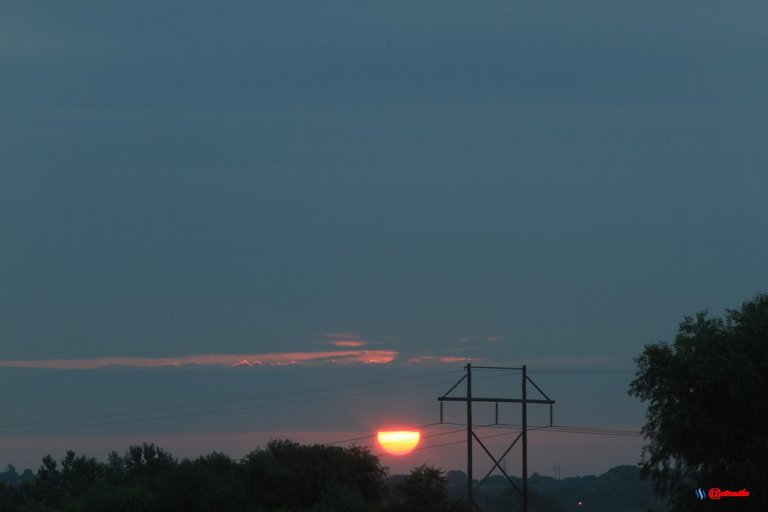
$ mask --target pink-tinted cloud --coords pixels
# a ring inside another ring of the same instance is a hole
[[[345,348],[356,348],[368,345],[368,342],[360,338],[360,336],[350,332],[331,332],[323,334],[323,336],[330,340],[323,343],[331,346]]]
[[[328,345],[339,347],[361,347],[367,345],[367,342],[363,341],[355,340],[336,340],[327,342]]]
[[[61,369],[66,370],[80,370],[100,368],[110,366],[151,367],[163,367],[189,365],[257,366],[270,365],[276,366],[298,364],[308,365],[331,364],[384,364],[394,362],[399,352],[391,350],[339,350],[337,351],[300,352],[290,352],[255,354],[209,354],[159,358],[131,357],[112,357],[69,359],[15,360],[0,360],[0,367]]]

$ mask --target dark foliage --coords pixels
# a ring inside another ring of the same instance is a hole
[[[4,512],[161,512],[177,510],[188,512],[275,512],[279,511],[304,512],[354,512],[377,511],[382,510],[387,472],[377,458],[361,447],[343,448],[318,445],[304,446],[288,441],[272,441],[263,449],[253,451],[241,461],[235,461],[223,454],[215,453],[192,460],[179,461],[163,450],[152,444],[131,447],[122,455],[111,453],[106,464],[68,451],[60,463],[47,456],[33,479],[13,486],[0,480],[0,509]]]
[[[724,319],[710,317],[704,312],[684,319],[672,344],[662,343],[648,345],[637,359],[638,371],[629,392],[648,404],[647,420],[643,430],[649,441],[644,450],[642,463],[643,475],[651,477],[659,494],[667,497],[676,510],[695,510],[701,507],[691,497],[695,488],[749,489],[751,496],[743,505],[754,510],[768,510],[768,369],[768,295],[759,295],[736,310],[728,310]]]
[[[447,489],[447,479],[445,474],[438,468],[422,465],[412,470],[410,474],[400,479],[393,485],[394,491],[387,509],[388,512],[462,512],[466,510],[466,502],[450,498]]]
[[[20,475],[14,466],[9,464],[6,471],[0,473],[0,481],[9,485],[12,486],[18,485],[24,482],[34,480],[35,476],[31,470],[27,469]]]
[[[529,477],[529,512],[563,512],[567,511],[592,512],[662,512],[667,508],[655,498],[651,484],[640,477],[640,469],[635,466],[616,466],[600,476],[586,476],[557,479],[535,473]],[[485,512],[518,512],[523,510],[521,494],[502,475],[495,475],[488,478],[475,493],[475,498]],[[466,475],[462,472],[451,471],[448,488],[450,496],[457,497],[464,497],[466,492]],[[513,481],[520,490],[522,486],[521,478],[512,476]]]
[[[32,480],[13,485],[0,482],[0,512],[154,512],[158,511],[219,512],[465,512],[466,475],[459,471],[443,472],[439,469],[424,465],[413,469],[409,475],[389,477],[377,458],[362,448],[343,448],[318,445],[304,446],[288,441],[274,441],[237,461],[219,452],[180,462],[155,445],[132,446],[122,455],[112,452],[105,463],[69,452],[60,463],[47,456]],[[530,512],[560,512],[572,509],[578,501],[583,501],[582,512],[644,512],[650,509],[663,510],[653,501],[649,483],[640,481],[638,467],[621,465],[600,476],[568,478],[560,480],[533,474],[529,480],[531,492]],[[476,497],[486,512],[522,511],[520,496],[502,476],[491,476]]]
[[[324,507],[335,500],[335,493],[342,492],[355,502],[364,503],[366,507],[372,507],[382,502],[387,473],[377,458],[364,449],[356,447],[344,448],[319,445],[304,446],[288,441],[271,441],[265,449],[252,452],[244,459],[242,465],[248,496],[266,510],[284,508],[288,510],[309,510],[316,506]]]

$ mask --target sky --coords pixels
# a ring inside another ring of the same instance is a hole
[[[526,367],[555,404],[555,425],[640,430],[645,407],[626,392],[644,344],[672,340],[681,319],[704,309],[717,316],[768,289],[768,177],[767,6],[759,2],[516,2],[396,1],[130,2],[73,1],[5,1],[0,8],[0,385],[0,464],[36,468],[46,453],[60,458],[68,448],[101,458],[141,441],[156,442],[180,457],[222,450],[237,458],[275,438],[376,446],[370,435],[383,426],[424,426],[422,449],[401,458],[381,457],[395,472],[424,462],[448,469],[464,469],[460,426],[439,425],[438,397],[462,377],[464,364]],[[529,470],[572,477],[639,461],[643,438],[541,430],[530,434]],[[520,374],[490,371],[476,375],[494,396],[519,397]],[[490,444],[509,442],[515,429],[486,429]],[[531,406],[532,422],[549,424],[548,406]],[[460,405],[448,403],[444,415],[457,424],[464,421]],[[520,423],[519,409],[503,410],[504,422]],[[477,404],[477,416],[491,423],[491,410]]]

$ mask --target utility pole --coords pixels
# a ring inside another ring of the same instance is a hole
[[[467,493],[469,512],[473,512],[473,445],[472,438],[473,434],[472,423],[472,398],[471,375],[471,364],[466,364],[466,376],[467,380],[466,391],[467,443],[467,458],[468,462],[467,469]]]
[[[442,396],[438,397],[441,407],[441,423],[442,421],[442,406],[444,401],[461,401],[466,402],[467,448],[467,506],[469,512],[482,511],[474,499],[474,492],[481,487],[484,482],[495,469],[499,469],[513,487],[521,493],[523,500],[523,512],[528,512],[529,508],[528,493],[527,448],[527,404],[548,404],[550,408],[550,426],[552,422],[552,405],[556,402],[548,397],[527,375],[527,369],[525,365],[519,368],[479,366],[473,367],[478,370],[521,370],[522,374],[521,387],[521,398],[489,397],[477,397],[472,395],[472,366],[469,362],[465,367],[465,375]],[[496,403],[496,424],[498,424],[498,409],[499,403],[520,403],[522,407],[522,430],[502,455],[497,459],[474,432],[472,418],[472,402]],[[522,490],[516,485],[507,472],[505,457],[514,446],[522,438]],[[480,480],[476,489],[473,483],[473,445],[475,440],[494,463],[490,471]],[[466,397],[448,396],[463,380],[466,380]],[[532,384],[545,399],[529,399],[527,395],[527,388],[528,383]]]

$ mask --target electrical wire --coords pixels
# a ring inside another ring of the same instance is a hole
[[[309,398],[296,400],[275,402],[240,407],[188,412],[137,418],[125,418],[112,421],[90,422],[73,425],[57,425],[57,424],[98,419],[114,418],[123,416],[180,410],[198,407],[206,407],[303,394],[319,392],[417,379],[449,374],[464,373],[460,370],[455,370],[422,375],[335,386],[320,389],[297,391],[244,398],[177,406],[107,414],[66,419],[14,424],[0,426],[0,430],[29,426],[34,428],[15,430],[0,432],[0,437],[5,436],[41,432],[68,430],[178,418],[243,411],[271,407],[276,407],[363,396],[375,394],[424,388],[442,385],[450,385],[451,382],[439,382],[416,385]],[[480,377],[478,379],[500,378],[506,374],[499,374]]]
[[[413,449],[412,451],[419,451],[461,444],[466,444],[466,438],[461,440],[443,443],[418,447]],[[514,431],[490,435],[480,436],[479,439],[483,440],[508,436],[513,435],[520,432]],[[379,457],[395,455],[394,454],[384,453],[376,453],[375,455]],[[467,429],[458,429],[444,434],[460,432],[465,433]],[[475,428],[484,428],[484,426],[479,426]]]
[[[561,425],[552,426],[546,425],[528,426],[528,431],[535,431],[549,433],[563,433],[606,436],[635,437],[642,437],[642,433],[638,430],[596,427],[565,426]],[[486,424],[474,426],[475,429],[502,429],[510,431],[478,437],[482,440],[507,436],[517,434],[522,431],[522,425],[516,424]],[[461,426],[465,428],[451,430],[424,435],[420,439],[426,439],[458,433],[466,433],[466,424],[454,422],[440,423],[436,422],[407,428],[410,430],[415,430],[440,425]],[[419,451],[466,443],[466,439],[437,444],[416,447],[411,451]],[[353,443],[361,440],[375,438],[375,434],[326,443],[330,445]],[[388,456],[393,454],[383,453],[376,453],[377,456]],[[374,448],[368,444],[367,448]]]
[[[316,389],[295,391],[262,395],[233,399],[197,403],[185,405],[128,411],[96,415],[76,417],[57,420],[50,420],[31,422],[0,425],[0,429],[14,428],[77,421],[82,421],[140,414],[145,414],[201,407],[205,407],[258,400],[262,400],[315,392],[322,392],[348,388],[411,380],[464,372],[460,370],[454,370],[409,377],[404,377],[359,383],[339,385]]]
[[[0,436],[31,433],[36,432],[66,430],[122,424],[178,418],[235,412],[273,407],[302,404],[322,401],[356,397],[389,392],[409,390],[435,386],[445,383],[431,383],[426,384],[360,392],[336,395],[332,396],[318,397],[288,401],[276,402],[232,408],[210,410],[137,418],[130,418],[104,422],[34,428],[14,431],[0,432]]]
[[[629,369],[598,369],[566,370],[553,369],[551,370],[528,370],[527,374],[551,374],[574,375],[613,375],[634,374],[637,370]]]
[[[529,425],[527,430],[583,434],[606,435],[640,437],[644,436],[639,429],[629,429],[598,427],[590,427],[559,425]],[[482,428],[504,428],[523,429],[521,424],[500,423],[494,424],[483,425]],[[463,423],[452,422],[443,424],[451,425],[466,425]]]
[[[415,389],[451,384],[451,382],[438,382],[333,395],[256,404],[239,407],[221,408],[199,411],[183,412],[154,416],[126,418],[126,416],[147,415],[205,407],[215,407],[252,401],[260,401],[311,393],[318,393],[420,379],[451,374],[463,373],[462,369],[420,375],[332,386],[317,389],[268,394],[234,399],[204,402],[182,405],[67,418],[63,419],[0,425],[0,437],[21,434],[78,429],[206,415],[236,412],[264,408],[294,405]],[[640,432],[630,431],[609,431],[605,429],[589,429],[578,427],[547,427],[561,432],[582,434],[640,436]],[[557,373],[594,374],[597,370],[542,370],[529,373]],[[521,372],[508,371],[500,373],[478,376],[473,380],[482,380],[502,377]],[[334,444],[361,440],[374,436],[362,436],[348,440],[340,441]],[[624,373],[629,371],[622,370],[598,370],[603,373]],[[95,422],[91,421],[111,418],[121,418],[108,421]],[[74,425],[65,425],[73,422],[81,422]]]

